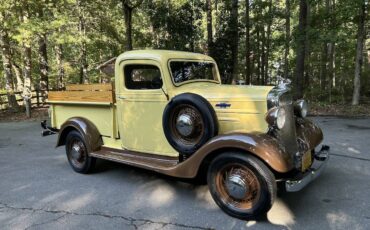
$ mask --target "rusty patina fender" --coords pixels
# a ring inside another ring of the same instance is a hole
[[[60,146],[65,145],[66,138],[68,133],[72,130],[76,130],[80,132],[84,139],[87,146],[89,152],[91,152],[99,150],[103,143],[99,132],[95,125],[93,123],[86,119],[81,117],[73,117],[64,122],[59,131],[59,134],[57,143],[56,147]]]
[[[174,176],[191,178],[196,176],[199,169],[203,161],[207,158],[212,158],[212,156],[222,152],[240,150],[258,157],[270,167],[277,172],[282,173],[286,173],[290,171],[294,168],[294,156],[285,152],[278,140],[270,135],[266,134],[253,134],[235,133],[233,134],[223,135],[217,136],[212,139],[201,148],[188,159],[168,171],[163,173]],[[301,119],[296,123],[297,133],[297,137],[302,140],[304,144],[304,149],[300,148],[300,151],[306,151],[314,148],[321,143],[323,136],[321,129],[308,119]]]
[[[294,166],[292,157],[285,153],[276,139],[266,134],[251,134],[235,133],[233,134],[221,135],[212,139],[202,147],[187,160],[174,167],[170,175],[191,178],[195,177],[197,174],[199,169],[206,158],[211,159],[217,155],[217,154],[229,151],[239,151],[248,153],[256,156],[259,158],[276,171],[281,173],[290,171]]]
[[[306,151],[314,148],[322,142],[323,138],[323,134],[321,129],[309,119],[301,118],[297,118],[296,125],[297,140],[298,139],[300,139],[304,144],[305,145],[301,147],[300,151]]]

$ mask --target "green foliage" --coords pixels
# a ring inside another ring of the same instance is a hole
[[[60,45],[63,49],[63,66],[67,83],[79,83],[81,62],[82,48],[86,46],[88,69],[91,82],[99,82],[102,76],[96,68],[101,63],[125,51],[125,30],[122,4],[121,0],[20,0],[2,0],[0,7],[0,29],[6,31],[11,38],[12,60],[21,67],[24,59],[23,45],[28,44],[32,49],[32,68],[33,84],[39,84],[38,37],[44,33],[47,38],[47,51],[49,63],[49,78],[51,89],[56,87],[59,68],[57,61],[56,47]],[[185,0],[145,0],[133,12],[133,45],[135,49],[143,48],[172,49],[204,53],[210,48],[210,55],[216,59],[224,79],[232,72],[232,59],[231,46],[233,25],[231,20],[232,0],[212,1],[213,14],[213,47],[207,47],[206,16],[205,1]],[[328,11],[325,1],[309,0],[309,24],[307,32],[308,49],[306,56],[306,70],[309,81],[305,86],[305,94],[312,100],[325,100],[333,102],[349,102],[352,92],[358,13],[361,1],[366,1],[368,7],[368,0],[336,0],[332,10]],[[253,58],[252,65],[252,83],[259,83],[259,61],[266,63],[267,84],[275,84],[278,76],[283,76],[285,42],[286,38],[285,29],[286,0],[274,1],[270,12],[268,0],[250,0],[250,44]],[[323,45],[327,43],[335,44],[333,83],[329,98],[328,93],[321,90],[322,80]],[[290,18],[291,32],[290,48],[288,57],[289,77],[294,75],[296,48],[299,33],[297,29],[299,9],[299,1],[291,0]],[[239,1],[239,20],[237,25],[239,32],[239,73],[242,79],[245,73],[245,32],[245,1]],[[362,76],[362,91],[365,96],[370,93],[370,65],[365,52]],[[268,64],[262,57],[266,51],[269,42]],[[81,17],[86,25],[83,34],[79,25]],[[267,28],[271,19],[271,34],[267,35]],[[0,89],[4,88],[4,79],[0,77]],[[365,42],[370,50],[370,37]],[[366,23],[369,31],[369,16]],[[1,64],[0,75],[4,71]]]

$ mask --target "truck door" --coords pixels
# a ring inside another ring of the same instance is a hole
[[[120,68],[123,73],[123,80],[118,81],[121,85],[120,91],[117,96],[118,110],[120,122],[120,133],[123,148],[133,151],[162,155],[173,156],[178,156],[178,153],[169,144],[164,134],[162,126],[162,117],[164,109],[168,102],[165,92],[166,88],[162,79],[163,72],[159,63],[149,60],[142,61],[136,60],[128,60],[120,63]]]

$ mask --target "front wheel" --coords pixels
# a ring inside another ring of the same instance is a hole
[[[228,152],[218,156],[212,161],[208,170],[207,180],[211,195],[219,207],[228,214],[234,217],[248,220],[257,218],[263,214],[267,213],[271,208],[276,196],[276,182],[273,173],[258,159],[250,155],[240,153]]]
[[[85,174],[89,173],[93,168],[95,164],[96,159],[92,157],[89,156],[88,153],[85,142],[81,134],[77,131],[72,131],[70,132],[69,132],[66,138],[66,153],[69,163],[74,171]]]

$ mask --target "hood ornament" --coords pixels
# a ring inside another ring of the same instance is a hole
[[[280,76],[277,77],[278,83],[278,87],[281,88],[290,88],[291,83],[292,81],[290,79],[284,78]]]

